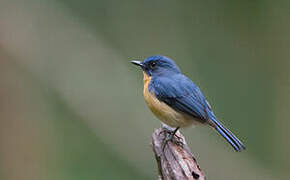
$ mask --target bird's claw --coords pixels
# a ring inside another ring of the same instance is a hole
[[[164,138],[162,146],[162,150],[164,151],[166,144],[167,146],[168,141],[170,141],[175,144],[181,146],[183,145],[182,138],[183,137],[179,137],[176,133],[176,131],[163,130],[165,131],[163,131],[164,133],[165,138]]]

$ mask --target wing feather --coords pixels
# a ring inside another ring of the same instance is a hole
[[[188,78],[181,74],[179,74],[172,78],[164,77],[153,80],[149,87],[149,91],[153,92],[156,97],[161,101],[164,102],[172,108],[180,112],[182,112],[195,118],[200,120],[201,122],[205,122],[208,118],[207,112],[209,108],[205,99],[199,88]]]

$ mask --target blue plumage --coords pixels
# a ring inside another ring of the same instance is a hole
[[[175,110],[188,114],[197,118],[202,122],[204,122],[206,118],[206,113],[204,110],[204,97],[196,85],[189,79],[185,76],[180,73],[177,74],[167,75],[164,77],[153,77],[149,85],[149,91],[153,93],[160,101],[164,102]]]
[[[240,151],[246,148],[237,137],[236,137],[219,122],[215,116],[209,104],[200,90],[190,79],[181,73],[178,67],[173,60],[163,56],[152,56],[141,62],[133,61],[134,64],[141,66],[145,74],[144,75],[151,81],[147,84],[148,92],[161,103],[150,103],[150,109],[154,108],[154,110],[159,109],[157,113],[160,117],[168,117],[159,115],[163,113],[168,113],[168,110],[161,113],[162,109],[157,107],[151,107],[154,106],[160,106],[160,104],[164,103],[171,108],[177,113],[183,115],[182,117],[192,117],[189,121],[197,121],[200,123],[209,125],[216,129],[218,133],[224,137],[231,145],[236,151]],[[181,116],[176,116],[176,121],[178,122]]]

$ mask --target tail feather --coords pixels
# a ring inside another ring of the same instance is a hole
[[[237,151],[239,152],[245,149],[245,146],[243,144],[233,133],[223,126],[220,122],[215,119],[216,120],[212,120],[216,126],[216,129],[220,135],[221,135],[226,139],[228,143],[230,143],[233,148]]]
[[[237,151],[240,151],[240,148],[236,145],[238,144],[236,144],[231,140],[233,139],[231,139],[226,135],[228,134],[226,134],[219,128],[217,128],[217,130],[221,136],[222,135],[227,141],[228,142],[229,142],[232,147]]]

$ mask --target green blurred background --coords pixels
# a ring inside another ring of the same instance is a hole
[[[290,103],[290,20],[290,1],[254,0],[250,1],[210,0],[122,0],[82,0],[0,0],[0,180],[40,180],[121,179],[157,179],[156,165],[150,145],[152,132],[161,124],[147,109],[142,96],[142,73],[128,62],[134,58],[142,59],[151,55],[160,54],[173,58],[184,73],[199,85],[213,107],[219,119],[245,142],[247,150],[241,153],[234,152],[230,146],[212,130],[206,127],[190,128],[182,130],[200,165],[209,179],[224,180],[255,179],[289,179],[290,155],[289,111]]]

